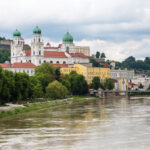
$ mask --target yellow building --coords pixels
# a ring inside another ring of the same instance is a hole
[[[108,68],[90,67],[89,67],[79,64],[74,64],[74,66],[72,67],[65,68],[61,68],[61,73],[64,74],[68,74],[72,71],[76,71],[78,74],[82,74],[84,76],[88,83],[89,84],[91,83],[93,78],[96,76],[100,77],[100,80],[103,81],[107,78],[110,78],[110,69]]]

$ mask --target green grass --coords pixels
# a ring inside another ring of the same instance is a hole
[[[56,100],[47,101],[46,99],[45,103],[37,104],[35,103],[31,104],[27,104],[23,105],[26,107],[19,107],[11,109],[12,110],[2,111],[0,113],[0,118],[3,118],[12,116],[25,113],[33,111],[38,110],[49,108],[59,107],[64,105],[68,105],[71,103],[69,102],[74,103],[78,103],[83,102],[88,100],[87,98],[89,97],[81,96],[74,96],[70,98],[69,97],[68,101],[54,101]],[[90,98],[90,100],[92,99],[94,98]],[[36,101],[35,99],[34,102]],[[44,101],[43,99],[42,101]]]

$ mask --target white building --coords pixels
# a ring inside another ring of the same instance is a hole
[[[139,75],[138,75],[134,76],[134,78],[132,80],[133,83],[138,85],[138,87],[141,83],[144,87],[143,87],[145,90],[149,88],[150,84],[150,77]]]
[[[110,75],[112,79],[118,80],[117,81],[115,84],[115,90],[121,91],[125,91],[128,90],[128,83],[131,82],[129,81],[133,79],[134,75],[134,71],[132,69],[131,71],[127,70],[113,70],[112,68],[111,73],[111,75]]]
[[[75,45],[73,42],[73,38],[68,32],[64,35],[63,39],[63,43],[61,44],[57,47],[51,47],[51,45],[49,44],[45,45],[47,46],[45,48],[44,45],[41,35],[41,29],[37,27],[33,30],[33,38],[31,42],[31,50],[25,50],[23,49],[24,41],[22,37],[21,39],[21,34],[17,29],[13,34],[13,41],[11,45],[11,64],[18,62],[23,63],[28,63],[26,62],[32,63],[37,66],[45,62],[48,62],[54,64],[67,64],[71,65],[80,63],[81,64],[85,64],[89,63],[89,59],[84,53],[87,53],[88,54],[89,49],[84,49],[84,52],[83,54],[83,50],[81,47],[82,54],[78,49],[79,52],[77,54]]]
[[[33,72],[30,67],[33,69],[37,66],[41,64],[46,62],[50,63],[54,65],[58,65],[63,66],[77,64],[89,64],[89,59],[90,51],[89,47],[84,47],[76,46],[73,42],[73,37],[67,32],[64,36],[62,40],[62,44],[59,44],[58,47],[53,47],[48,43],[44,48],[44,43],[42,39],[41,33],[41,29],[39,27],[35,27],[33,31],[33,38],[31,42],[31,50],[25,50],[24,47],[24,40],[21,36],[21,33],[17,30],[14,31],[13,36],[13,40],[11,44],[11,61],[10,70],[17,72],[21,72],[24,71],[31,75],[33,74]],[[20,68],[16,67],[13,67],[17,65]],[[26,65],[26,69],[24,68]],[[3,64],[0,65],[3,66]]]

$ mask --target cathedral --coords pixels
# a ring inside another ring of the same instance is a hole
[[[24,40],[21,36],[21,34],[18,30],[14,31],[13,36],[13,41],[11,44],[11,64],[18,63],[31,63],[37,66],[43,63],[47,62],[53,64],[64,64],[68,65],[79,64],[87,64],[89,63],[90,49],[89,47],[85,47],[75,46],[75,44],[73,42],[73,38],[70,33],[67,32],[63,37],[62,42],[62,44],[60,44],[56,47],[52,47],[48,42],[45,47],[43,42],[41,34],[41,30],[39,27],[35,27],[33,31],[33,38],[31,42],[31,50],[28,50],[24,49]]]
[[[45,46],[42,38],[41,33],[42,33],[40,28],[39,27],[35,27],[33,31],[33,40],[32,38],[30,49],[26,49],[25,42],[24,44],[24,40],[21,36],[21,33],[16,29],[13,34],[13,39],[11,43],[11,62],[9,63],[0,64],[0,66],[4,69],[6,69],[15,72],[24,72],[30,75],[34,75],[35,67],[43,63],[49,63],[53,65],[54,66],[65,67],[70,67],[74,65],[74,64],[78,64],[89,65],[90,48],[89,47],[81,46],[76,46],[73,41],[73,38],[71,34],[67,32],[63,37],[62,39],[62,43],[57,46],[58,47],[54,47],[49,43],[48,42]]]

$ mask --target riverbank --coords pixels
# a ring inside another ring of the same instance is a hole
[[[74,96],[74,97],[61,100],[49,100],[48,102],[48,100],[40,102],[35,103],[31,103],[22,105],[19,106],[21,107],[17,107],[8,109],[0,111],[0,118],[4,118],[17,115],[33,111],[38,110],[49,108],[54,108],[59,107],[64,105],[68,105],[74,103],[78,103],[83,102],[89,100],[95,99],[97,98],[82,96]],[[4,106],[3,108],[5,108]]]

